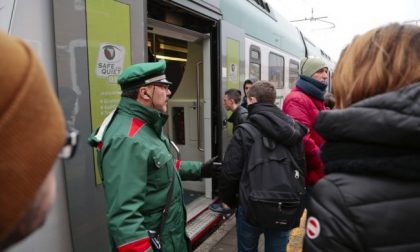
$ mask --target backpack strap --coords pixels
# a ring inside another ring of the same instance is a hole
[[[245,130],[254,140],[255,142],[255,139],[261,138],[261,134],[258,128],[251,123],[249,122],[245,122],[240,124],[236,127],[240,128],[238,127],[245,129]]]
[[[262,141],[262,145],[268,149],[270,150],[274,150],[276,147],[277,143],[272,139],[263,135],[258,128],[253,124],[248,121],[237,126],[237,127],[241,127],[245,129],[247,133],[251,135],[251,136],[254,141],[255,142],[260,139]]]

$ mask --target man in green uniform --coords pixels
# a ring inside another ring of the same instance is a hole
[[[106,199],[108,224],[111,240],[112,251],[152,251],[150,238],[148,234],[150,230],[159,231],[161,223],[163,210],[168,199],[168,213],[164,226],[159,235],[162,251],[189,251],[189,241],[185,233],[186,219],[186,211],[183,202],[181,179],[197,180],[203,177],[211,177],[217,169],[213,164],[215,157],[204,163],[193,161],[185,161],[175,160],[170,151],[170,143],[162,130],[167,118],[167,105],[171,92],[168,88],[171,83],[166,80],[165,73],[166,64],[164,60],[159,62],[135,64],[127,68],[120,76],[118,80],[122,91],[122,98],[116,110],[107,117],[102,125],[89,139],[90,144],[96,147],[98,151],[98,160],[102,173]]]

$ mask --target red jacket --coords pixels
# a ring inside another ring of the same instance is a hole
[[[301,91],[298,87],[295,87],[285,99],[283,105],[283,111],[295,119],[309,128],[309,133],[304,138],[304,143],[306,159],[307,168],[306,185],[312,186],[320,179],[324,176],[324,169],[322,161],[320,157],[320,146],[324,143],[324,139],[314,130],[314,123],[319,112],[326,109],[323,101],[309,96]]]

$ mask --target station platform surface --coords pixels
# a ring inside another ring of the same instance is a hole
[[[237,251],[236,230],[236,219],[235,215],[233,215],[228,219],[204,242],[198,247],[193,252],[214,252],[227,251],[232,252]],[[293,229],[291,233],[287,250],[289,252],[302,252],[303,239],[305,232],[304,228],[306,219],[306,210],[301,218],[300,227]],[[263,235],[260,236],[258,251],[260,252],[264,252],[264,239]]]

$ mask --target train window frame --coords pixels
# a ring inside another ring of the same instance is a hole
[[[269,54],[269,60],[268,64],[269,68],[268,74],[269,78],[268,77],[270,83],[274,84],[277,89],[284,89],[285,79],[285,60],[284,56],[281,55],[270,51]],[[282,65],[275,65],[271,63],[275,63],[271,60],[275,57],[277,62],[277,58],[281,60]],[[278,74],[273,74],[273,72],[278,66],[280,69],[280,71],[278,71]],[[275,77],[273,76],[278,76],[278,81],[276,81],[271,77]]]
[[[258,80],[262,79],[261,78],[261,50],[258,46],[252,45],[250,47],[248,57],[249,55],[249,79]],[[257,58],[253,57],[254,52],[255,53],[259,56]],[[257,70],[258,74],[258,76],[254,74],[255,70]]]
[[[289,62],[289,88],[291,89],[295,87],[296,85],[296,83],[299,78],[299,69],[300,67],[299,62],[293,59],[290,59]],[[295,65],[296,67],[297,68],[293,68],[290,66]]]

